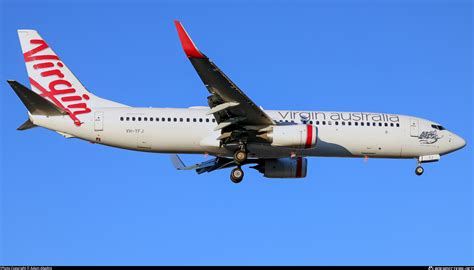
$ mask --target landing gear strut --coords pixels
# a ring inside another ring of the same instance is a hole
[[[415,170],[416,175],[421,176],[423,174],[424,170],[424,168],[420,166],[417,166]]]
[[[230,178],[233,183],[239,183],[243,180],[244,174],[244,173],[240,166],[238,166],[231,171]]]

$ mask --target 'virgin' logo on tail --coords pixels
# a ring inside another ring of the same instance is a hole
[[[81,122],[77,117],[77,115],[91,112],[91,110],[87,105],[86,101],[91,98],[86,94],[80,95],[76,95],[76,90],[61,71],[64,65],[57,55],[39,55],[37,54],[49,47],[45,41],[40,39],[32,39],[29,44],[38,45],[29,51],[24,53],[25,62],[40,62],[33,65],[34,69],[39,72],[40,76],[50,80],[47,89],[30,76],[29,78],[31,85],[41,91],[41,96],[47,98],[59,107],[67,111],[71,119],[74,121],[75,125],[80,126]]]

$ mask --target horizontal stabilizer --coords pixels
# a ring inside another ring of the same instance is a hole
[[[56,116],[63,115],[67,115],[68,112],[52,103],[33,91],[32,91],[23,85],[15,81],[8,80],[7,81],[20,99],[31,114],[35,115]]]
[[[170,154],[170,158],[174,167],[178,170],[192,170],[198,168],[200,164],[196,164],[191,166],[186,166],[182,161],[180,157],[176,154],[172,154],[171,156]]]
[[[188,166],[185,165],[177,154],[169,155],[174,166],[178,170],[195,170],[199,174],[206,172],[210,172],[212,171],[230,167],[236,165],[233,159],[219,157],[202,162],[194,165]]]
[[[27,119],[22,125],[17,128],[17,130],[23,131],[24,130],[30,129],[36,127],[38,127],[29,120],[31,119]]]

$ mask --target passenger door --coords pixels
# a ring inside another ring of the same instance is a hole
[[[410,119],[410,136],[414,137],[418,137],[419,135],[419,124],[417,119]]]

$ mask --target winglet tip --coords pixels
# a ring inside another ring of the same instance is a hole
[[[188,34],[179,20],[174,20],[175,25],[178,32],[178,35],[181,42],[181,44],[185,53],[188,58],[205,58],[204,54],[201,53],[192,40]]]

